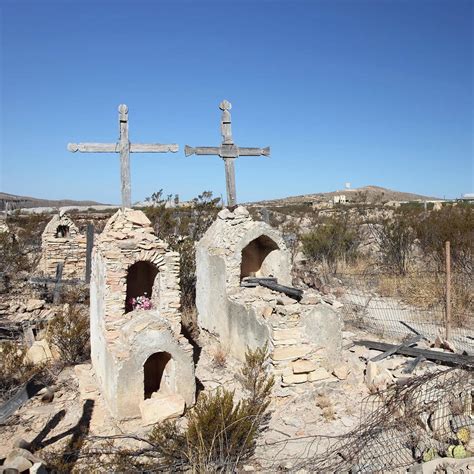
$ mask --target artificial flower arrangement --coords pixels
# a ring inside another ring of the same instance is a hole
[[[139,296],[130,298],[130,303],[134,311],[135,309],[150,310],[152,307],[152,303],[150,298],[148,298],[146,292],[145,292],[143,296]]]

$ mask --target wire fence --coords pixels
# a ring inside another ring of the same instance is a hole
[[[462,458],[466,456],[466,450],[472,449],[472,433],[474,429],[474,372],[472,368],[443,370],[414,378],[404,384],[398,384],[379,394],[370,396],[363,401],[361,423],[349,433],[339,437],[317,436],[308,441],[316,453],[311,456],[303,456],[297,468],[302,469],[311,467],[312,472],[383,472],[397,468],[405,468],[417,463],[438,458]]]
[[[327,275],[324,280],[344,305],[342,310],[346,324],[371,332],[383,337],[401,339],[411,332],[417,332],[428,339],[433,340],[438,336],[445,339],[447,335],[457,351],[474,354],[474,308],[473,298],[474,288],[472,275],[460,272],[451,274],[451,318],[447,320],[446,273],[433,271],[413,272],[403,275],[379,271],[373,272]]]

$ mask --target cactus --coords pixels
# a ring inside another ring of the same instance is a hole
[[[423,462],[428,462],[438,457],[438,453],[436,449],[434,448],[428,448],[423,454]]]
[[[453,452],[453,457],[456,459],[462,459],[466,457],[467,455],[467,453],[463,445],[462,444],[454,447]]]
[[[456,434],[457,438],[461,443],[466,444],[469,442],[471,436],[469,428],[465,427],[463,427],[459,429]]]

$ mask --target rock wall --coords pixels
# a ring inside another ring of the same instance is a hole
[[[65,279],[85,279],[86,255],[86,237],[80,234],[78,228],[70,218],[64,214],[58,214],[53,217],[47,225],[42,235],[42,255],[37,269],[46,276],[54,278],[56,275],[57,264],[61,262],[64,264],[62,277]],[[63,236],[61,231],[67,229],[67,233]]]
[[[263,236],[271,240],[277,248],[269,253],[264,260],[262,266],[267,276],[272,275],[277,278],[281,284],[291,284],[290,267],[290,256],[281,234],[264,222],[253,221],[245,207],[238,206],[232,213],[227,208],[218,213],[216,221],[212,224],[203,237],[196,245],[196,304],[199,316],[198,321],[201,328],[220,334],[225,334],[228,326],[229,309],[227,296],[233,291],[240,288],[242,257],[242,252],[250,243]]]

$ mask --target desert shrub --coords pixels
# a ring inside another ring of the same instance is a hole
[[[196,283],[195,270],[195,256],[194,243],[200,239],[215,219],[219,209],[220,198],[214,198],[212,192],[205,191],[192,200],[191,206],[185,207],[178,207],[172,208],[165,206],[171,200],[172,194],[163,199],[163,190],[159,190],[146,200],[153,202],[153,206],[145,209],[145,213],[152,223],[156,235],[161,239],[169,243],[172,250],[177,251],[180,255],[180,269],[181,303],[184,310],[195,306],[195,287]],[[175,201],[180,199],[175,196]]]
[[[26,347],[12,341],[8,341],[0,344],[0,400],[8,398],[10,392],[28,380],[39,370],[31,364],[23,362],[27,351]]]
[[[0,272],[13,275],[22,271],[27,271],[30,267],[27,254],[16,236],[10,233],[0,233]]]
[[[380,263],[387,269],[395,272],[399,274],[404,274],[407,272],[411,257],[416,236],[411,222],[402,215],[397,215],[390,219],[383,219],[380,223],[370,225],[371,232],[377,243],[380,259]]]
[[[226,366],[227,360],[227,353],[223,348],[219,346],[220,347],[216,348],[213,354],[212,359],[212,363],[213,367],[220,369],[222,369]]]
[[[35,268],[38,263],[41,256],[41,236],[44,229],[49,218],[46,214],[32,214],[22,215],[18,213],[14,213],[8,217],[8,225],[11,231],[9,235],[15,242],[12,244],[18,258],[18,262],[14,265],[19,271],[24,270],[30,272]]]
[[[425,256],[433,259],[437,265],[439,269],[443,269],[445,264],[445,242],[450,240],[451,246],[451,256],[453,264],[458,270],[471,275],[474,252],[474,210],[472,205],[460,205],[455,206],[445,206],[439,210],[431,212],[423,218],[416,221],[415,226],[416,235],[419,245]]]
[[[69,364],[76,364],[88,359],[90,351],[89,334],[89,318],[87,313],[84,308],[76,304],[72,303],[64,305],[64,310],[59,314],[53,318],[49,324],[47,335],[48,342],[56,347],[59,352],[64,363]]]
[[[258,434],[264,428],[270,393],[275,380],[265,372],[266,349],[258,349],[254,351],[247,351],[246,362],[240,375],[245,389],[250,393],[248,397],[236,402],[234,392],[221,388],[212,393],[202,393],[195,406],[187,415],[187,429],[181,429],[176,421],[169,421],[155,425],[148,439],[167,463],[169,469],[190,468],[195,472],[233,471],[239,462],[249,458],[254,451]]]
[[[61,293],[61,302],[65,304],[74,305],[78,304],[89,305],[90,292],[87,285],[74,284],[76,285],[63,285]]]
[[[358,254],[358,249],[360,242],[357,232],[351,227],[348,219],[344,217],[332,219],[323,225],[319,225],[316,229],[302,236],[303,252],[308,260],[312,262],[326,263],[332,273],[336,273],[339,261],[350,261],[356,258]]]

